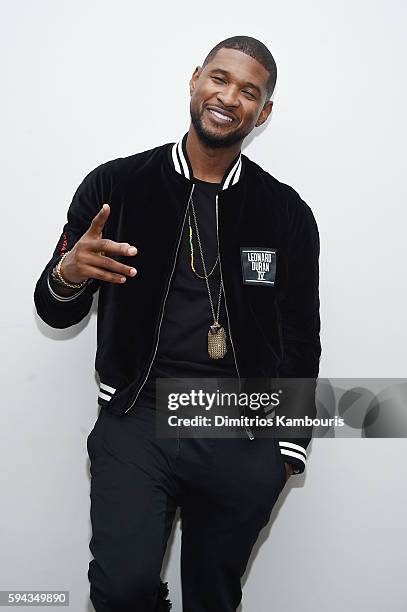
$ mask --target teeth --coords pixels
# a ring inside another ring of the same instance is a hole
[[[223,114],[212,109],[209,109],[211,113],[215,115],[217,117],[223,120],[232,121],[232,118],[229,117]]]

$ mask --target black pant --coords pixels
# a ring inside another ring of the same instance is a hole
[[[181,569],[183,612],[235,612],[242,596],[240,579],[244,573],[253,547],[262,528],[267,524],[272,509],[285,483],[285,469],[275,438],[267,438],[157,438],[155,431],[155,411],[148,407],[136,406],[124,417],[115,416],[103,407],[88,440],[88,451],[91,462],[91,510],[92,536],[89,547],[94,558],[89,564],[90,598],[97,612],[150,612],[168,609],[160,606],[158,599],[161,567],[176,510],[180,505],[182,534]]]

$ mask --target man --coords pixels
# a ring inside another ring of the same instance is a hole
[[[96,612],[170,610],[167,586],[160,581],[161,565],[177,506],[181,507],[182,538],[181,569],[183,612],[232,612],[241,603],[241,579],[260,530],[267,524],[274,504],[291,473],[304,472],[309,438],[285,440],[256,437],[245,421],[239,438],[159,438],[154,430],[155,378],[222,377],[228,378],[317,377],[321,350],[318,281],[319,235],[312,211],[293,188],[277,180],[240,152],[245,137],[266,121],[274,105],[270,99],[276,83],[276,63],[266,46],[252,37],[234,36],[217,44],[190,77],[190,129],[179,141],[102,164],[87,175],[73,197],[65,225],[52,256],[36,285],[34,299],[39,316],[53,327],[64,328],[80,322],[90,310],[94,293],[99,289],[96,368],[100,378],[100,414],[88,440],[91,474],[92,560],[89,565],[90,596]]]

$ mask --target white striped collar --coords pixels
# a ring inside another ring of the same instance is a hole
[[[181,175],[193,181],[193,171],[186,150],[186,146],[187,132],[179,141],[171,146],[170,151],[170,156],[173,167]],[[237,156],[226,171],[222,181],[222,190],[224,190],[238,182],[241,175],[242,167],[242,156],[240,151]]]

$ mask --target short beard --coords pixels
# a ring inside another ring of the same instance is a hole
[[[214,134],[206,130],[203,125],[200,114],[193,107],[191,99],[190,108],[190,114],[192,123],[198,136],[202,143],[212,148],[226,148],[244,140],[244,139],[251,131],[236,130],[231,132],[224,136]]]

